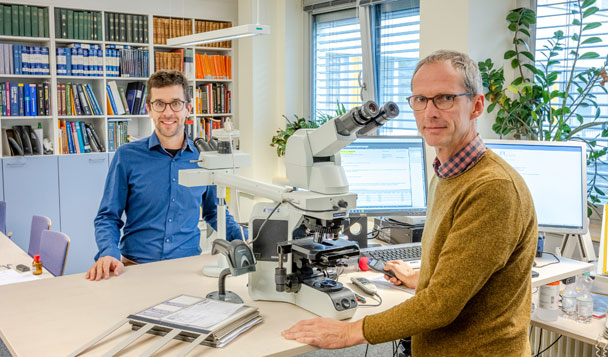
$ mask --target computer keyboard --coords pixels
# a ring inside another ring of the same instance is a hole
[[[409,243],[389,245],[377,247],[365,248],[361,249],[360,254],[367,257],[382,261],[401,260],[406,262],[413,268],[420,268],[421,250],[421,242]]]

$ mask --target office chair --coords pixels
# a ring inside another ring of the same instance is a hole
[[[70,238],[64,233],[47,230],[43,230],[41,235],[40,244],[40,254],[43,266],[52,274],[55,276],[62,276],[64,272],[70,242]]]
[[[28,252],[29,255],[32,256],[40,254],[41,235],[43,231],[51,229],[51,219],[45,216],[40,216],[34,215],[32,218],[30,234],[30,238]]]

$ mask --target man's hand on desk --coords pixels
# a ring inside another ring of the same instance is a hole
[[[392,278],[384,274],[385,279],[396,285],[400,285],[404,284],[407,288],[415,289],[417,285],[419,277],[419,270],[412,269],[406,262],[399,260],[395,260],[386,262],[385,266],[385,270],[392,270],[398,278]]]
[[[113,272],[115,276],[119,276],[123,272],[124,268],[124,264],[117,259],[111,256],[105,256],[98,259],[96,263],[89,269],[85,276],[86,279],[91,281],[95,280],[98,281],[102,279],[102,278],[107,279],[110,277],[110,272]]]
[[[302,320],[290,328],[282,332],[282,336],[286,339],[291,340],[295,340],[301,343],[313,345],[323,349],[337,349],[367,343],[363,335],[362,327],[363,325],[363,320],[352,322],[344,322],[333,319],[321,317],[307,320]]]

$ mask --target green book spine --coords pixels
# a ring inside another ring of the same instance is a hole
[[[93,29],[91,36],[92,34],[92,39],[97,40],[97,28],[98,30],[97,18],[96,13],[92,13],[92,31]]]
[[[144,43],[148,43],[149,39],[148,38],[148,16],[144,15],[144,19],[143,24],[144,22],[143,29],[144,29],[143,36],[144,40],[143,41]]]
[[[38,17],[39,19],[38,12],[38,8],[36,7],[32,7],[31,10],[31,35],[34,37],[39,37],[39,24]]]
[[[120,36],[119,41],[124,42],[126,42],[126,15],[124,14],[120,14],[119,21],[119,30]]]
[[[4,5],[0,5],[0,35],[4,35],[5,34],[4,31],[5,26],[4,25]]]
[[[140,36],[140,32],[141,16],[137,15],[133,16],[133,41],[137,43],[140,43],[141,41]]]
[[[44,37],[49,37],[49,10],[48,8],[44,8],[43,11],[44,25],[43,23],[44,31]],[[48,116],[48,113],[47,114]]]
[[[4,21],[3,19],[4,27],[4,35],[9,36],[13,35],[12,34],[11,30],[12,24],[12,18],[11,14],[12,8],[8,5],[4,5]]]
[[[38,33],[40,37],[45,37],[44,25],[45,23],[44,10],[43,8],[39,8],[37,9],[38,19],[37,23],[36,23],[38,27]],[[46,20],[48,21],[48,17]]]
[[[31,7],[29,6],[24,6],[24,36],[30,37],[32,36],[31,25]]]
[[[74,39],[74,11],[72,10],[67,10],[67,38]]]
[[[82,39],[82,36],[80,32],[80,25],[79,27],[80,20],[79,11],[75,11],[77,12],[74,12],[74,20],[73,24],[74,38],[77,39]]]
[[[23,5],[19,5],[18,8],[18,19],[19,25],[18,23],[19,29],[19,36],[25,36],[25,9]]]
[[[84,39],[84,33],[85,35],[84,28],[85,24],[84,17],[84,12],[79,12],[78,16],[79,18],[78,27],[79,25],[79,32],[80,36],[79,39]]]
[[[102,16],[101,12],[97,12],[95,15],[97,20],[97,23],[96,40],[102,41]]]
[[[114,34],[114,14],[110,13],[109,13],[107,14],[106,14],[108,21],[108,37],[109,41],[115,41]]]
[[[59,9],[55,9],[55,23],[54,21],[55,27],[55,37],[58,38],[62,38],[61,23],[61,10]]]
[[[86,40],[90,40],[91,38],[91,34],[92,20],[91,22],[90,12],[85,12],[85,38]]]
[[[11,17],[12,29],[12,33],[10,33],[14,36],[18,36],[19,34],[19,12],[18,10],[19,6],[17,5],[12,5],[11,8],[12,12]]]
[[[127,42],[131,43],[134,42],[133,37],[133,30],[132,32],[133,26],[133,15],[126,15],[126,30],[127,34],[126,36]]]
[[[66,84],[65,96],[66,108],[66,115],[70,116],[73,115],[72,112],[72,106],[71,102],[72,94],[72,86],[70,82],[69,82],[67,83]]]
[[[111,41],[110,36],[110,29],[109,25],[110,19],[110,15],[111,14],[107,13],[105,15],[105,25],[104,30],[105,28],[104,37],[105,35],[104,40],[107,41]]]
[[[61,9],[61,38],[68,38],[67,35],[68,35],[67,30],[67,12],[65,9]]]

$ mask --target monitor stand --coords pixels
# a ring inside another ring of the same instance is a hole
[[[582,261],[587,262],[595,261],[598,260],[593,247],[593,243],[589,232],[583,235],[579,234],[565,234],[562,240],[561,247],[562,256],[569,258],[572,258],[576,247],[577,248]]]

